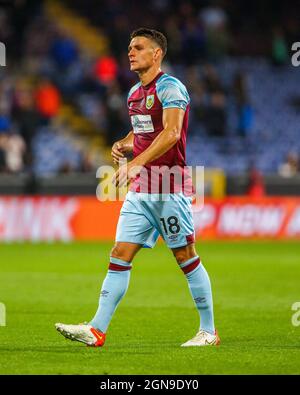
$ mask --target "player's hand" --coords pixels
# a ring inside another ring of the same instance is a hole
[[[127,186],[130,181],[131,180],[135,178],[141,172],[142,166],[136,165],[133,160],[132,162],[120,166],[120,167],[116,172],[113,177],[112,182],[116,187],[121,187],[125,185]]]
[[[117,141],[119,142],[114,143],[112,147],[111,155],[115,164],[118,164],[120,160],[120,159],[124,158],[124,154],[123,153],[125,150],[122,142],[121,141]]]

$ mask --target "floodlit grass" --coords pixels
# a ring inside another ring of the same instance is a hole
[[[213,287],[215,307],[215,320],[221,339],[221,347],[181,348],[181,344],[196,334],[198,327],[198,314],[194,306],[184,276],[177,266],[170,252],[162,243],[153,250],[142,250],[134,261],[129,290],[118,308],[109,329],[106,343],[103,348],[89,348],[82,344],[64,339],[54,328],[54,322],[77,323],[91,319],[97,307],[100,287],[108,266],[111,243],[33,244],[0,244],[0,302],[5,304],[7,312],[7,327],[0,327],[0,374],[300,374],[300,327],[294,327],[291,322],[293,302],[300,301],[300,243],[266,242],[233,243],[225,242],[198,243],[198,252],[210,275]]]

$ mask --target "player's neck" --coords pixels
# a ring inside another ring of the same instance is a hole
[[[145,71],[141,71],[139,74],[139,78],[142,85],[145,86],[152,82],[153,81],[157,75],[161,72],[161,68],[160,67],[156,67],[154,68],[149,68],[149,69]]]

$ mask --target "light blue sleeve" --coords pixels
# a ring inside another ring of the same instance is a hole
[[[179,108],[185,110],[190,101],[190,99],[186,87],[177,79],[173,77],[164,75],[157,81],[156,88],[157,96],[161,103],[163,108]]]

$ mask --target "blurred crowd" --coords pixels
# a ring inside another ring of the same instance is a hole
[[[280,165],[278,170],[280,175],[287,178],[292,177],[298,174],[300,174],[300,160],[299,155],[298,153],[294,151],[290,151],[287,155],[286,160]]]
[[[130,127],[126,106],[127,93],[138,78],[128,70],[127,46],[131,30],[141,26],[152,27],[163,31],[168,38],[168,50],[164,71],[175,75],[185,81],[193,104],[191,114],[189,134],[193,135],[201,129],[206,136],[221,137],[228,135],[228,101],[233,102],[236,113],[236,122],[233,132],[239,137],[248,137],[253,127],[255,114],[249,94],[247,76],[244,71],[237,71],[231,81],[224,82],[222,75],[222,62],[229,56],[248,55],[268,57],[273,65],[279,67],[288,63],[290,44],[299,33],[293,7],[289,4],[282,8],[277,1],[273,2],[273,16],[264,13],[260,2],[246,2],[212,1],[183,1],[153,0],[142,6],[139,2],[114,0],[106,1],[89,0],[84,2],[80,0],[70,0],[64,2],[81,15],[86,16],[109,40],[109,52],[100,58],[85,57],[77,41],[44,14],[41,2],[33,0],[16,2],[16,8],[0,9],[0,41],[7,43],[9,67],[0,68],[0,172],[33,171],[46,168],[37,166],[36,151],[36,141],[45,130],[54,134],[60,132],[52,125],[64,102],[69,103],[81,114],[93,123],[109,145],[126,134]],[[87,169],[92,166],[82,166],[87,157],[82,152],[74,163],[62,162],[54,169],[58,172]]]
[[[56,86],[49,81],[41,79],[36,83],[29,82],[26,78],[6,75],[4,79],[0,82],[0,167],[1,171],[14,172],[22,171],[26,167],[30,168],[33,162],[33,152],[32,147],[35,136],[40,127],[47,125],[50,121],[58,112],[60,104],[60,93]]]

